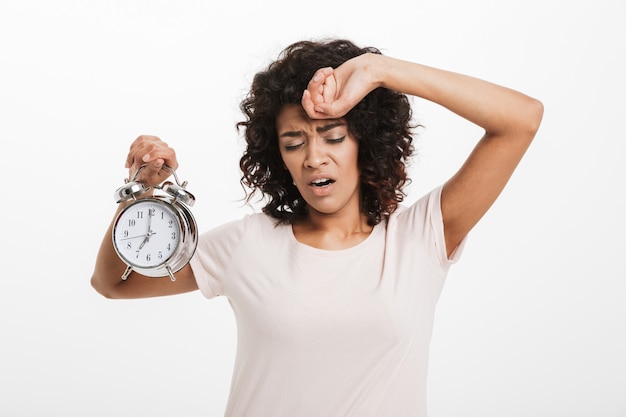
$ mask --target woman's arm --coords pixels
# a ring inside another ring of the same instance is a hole
[[[172,281],[168,278],[152,278],[143,276],[133,271],[124,282],[121,277],[126,268],[126,264],[119,258],[112,244],[112,225],[111,223],[102,241],[97,257],[91,283],[95,290],[107,298],[138,298],[177,294],[194,290],[198,288],[190,266],[186,266],[175,274],[177,281]],[[141,165],[148,164],[143,170],[139,179],[147,186],[152,187],[161,183],[172,173],[168,170],[163,168],[164,163],[176,170],[178,165],[174,151],[158,138],[151,136],[140,136],[131,146],[126,165],[130,170],[130,179]],[[116,214],[120,212],[128,203],[120,203]]]
[[[442,106],[483,128],[485,133],[463,165],[444,185],[441,202],[448,256],[452,253],[461,241],[491,206],[506,184],[534,137],[542,119],[543,107],[540,102],[521,93],[492,83],[471,77],[377,54],[366,54],[350,60],[334,70],[329,68],[320,69],[314,76],[303,96],[302,104],[311,118],[342,117],[359,101],[375,88],[383,87],[429,100]]]

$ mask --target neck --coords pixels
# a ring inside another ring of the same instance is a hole
[[[369,232],[372,228],[367,223],[367,217],[363,214],[359,212],[350,214],[340,213],[327,214],[311,211],[308,215],[306,219],[302,222],[302,226],[309,229],[334,233],[340,235],[347,235],[355,233]]]
[[[358,211],[352,211],[349,213],[339,213],[327,214],[310,210],[306,219],[293,225],[293,231],[297,240],[305,244],[322,249],[334,250],[347,248],[355,245],[367,238],[372,230],[372,226],[368,225],[366,216]]]

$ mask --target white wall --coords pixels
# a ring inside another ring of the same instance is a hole
[[[429,406],[432,417],[626,416],[626,274],[623,257],[626,230],[624,192],[626,63],[626,3],[616,0],[564,2],[554,0],[502,1],[380,1],[300,3],[274,0],[238,2],[164,1],[5,1],[0,1],[0,133],[4,173],[0,297],[0,414],[4,416],[221,416],[226,399],[235,346],[234,321],[225,299],[206,301],[198,293],[152,300],[110,301],[91,290],[89,280],[98,246],[115,208],[112,194],[126,175],[123,166],[128,145],[139,133],[157,134],[176,148],[182,165],[178,172],[198,199],[194,212],[203,230],[243,215],[237,163],[242,144],[233,124],[241,118],[237,106],[254,74],[285,45],[302,38],[343,35],[363,45],[376,45],[387,54],[477,76],[518,89],[543,101],[546,111],[539,135],[501,198],[473,232],[461,262],[453,268],[439,305],[432,350]],[[419,139],[420,156],[414,160],[410,202],[454,173],[481,133],[474,127],[430,103],[415,100],[416,113],[427,128]]]

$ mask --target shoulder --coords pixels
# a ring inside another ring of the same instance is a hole
[[[190,263],[200,290],[208,297],[224,294],[223,276],[234,266],[242,266],[242,259],[249,261],[250,255],[259,252],[256,248],[260,247],[262,241],[273,227],[274,222],[269,216],[260,213],[246,214],[238,219],[232,220],[207,230],[200,235],[197,249]]]
[[[441,194],[442,186],[438,186],[409,206],[401,206],[390,216],[387,228],[388,239],[398,241],[399,245],[416,248],[428,251],[433,259],[437,259],[440,265],[448,265],[458,257],[448,258],[446,249],[443,218],[441,208]]]
[[[201,238],[205,243],[214,242],[232,242],[241,240],[244,236],[252,234],[269,232],[277,227],[277,220],[263,213],[253,213],[245,215],[238,219],[232,220],[212,228],[202,233]]]
[[[270,221],[270,217],[262,213],[249,213],[251,214],[246,214],[239,218],[227,221],[212,227],[205,231],[202,235],[207,235],[218,236],[224,234],[235,233],[239,233],[254,225],[261,225]]]
[[[404,205],[399,205],[395,212],[389,217],[389,225],[406,230],[410,230],[430,228],[434,225],[442,224],[443,220],[441,214],[441,193],[442,187],[441,185],[434,188],[429,192],[421,197],[412,204],[408,206]]]

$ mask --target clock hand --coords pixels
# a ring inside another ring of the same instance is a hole
[[[140,235],[129,237],[123,238],[119,240],[123,240],[121,241],[125,240],[134,239],[142,237],[146,237],[145,236],[143,233],[142,235]]]
[[[148,230],[150,231],[146,234],[144,239],[140,245],[138,250],[141,250],[145,244],[149,241],[150,237],[156,234],[157,233],[150,230]]]
[[[151,211],[153,209],[149,209],[148,212],[148,222],[147,226],[146,239],[142,244],[148,242],[150,238],[151,235],[153,234],[151,230],[151,224],[152,218],[155,214]]]
[[[153,209],[149,209],[148,212],[147,232],[146,232],[144,240],[142,242],[139,247],[139,250],[141,250],[145,244],[149,241],[151,234],[152,236],[151,227],[151,222],[153,215],[151,211]]]

